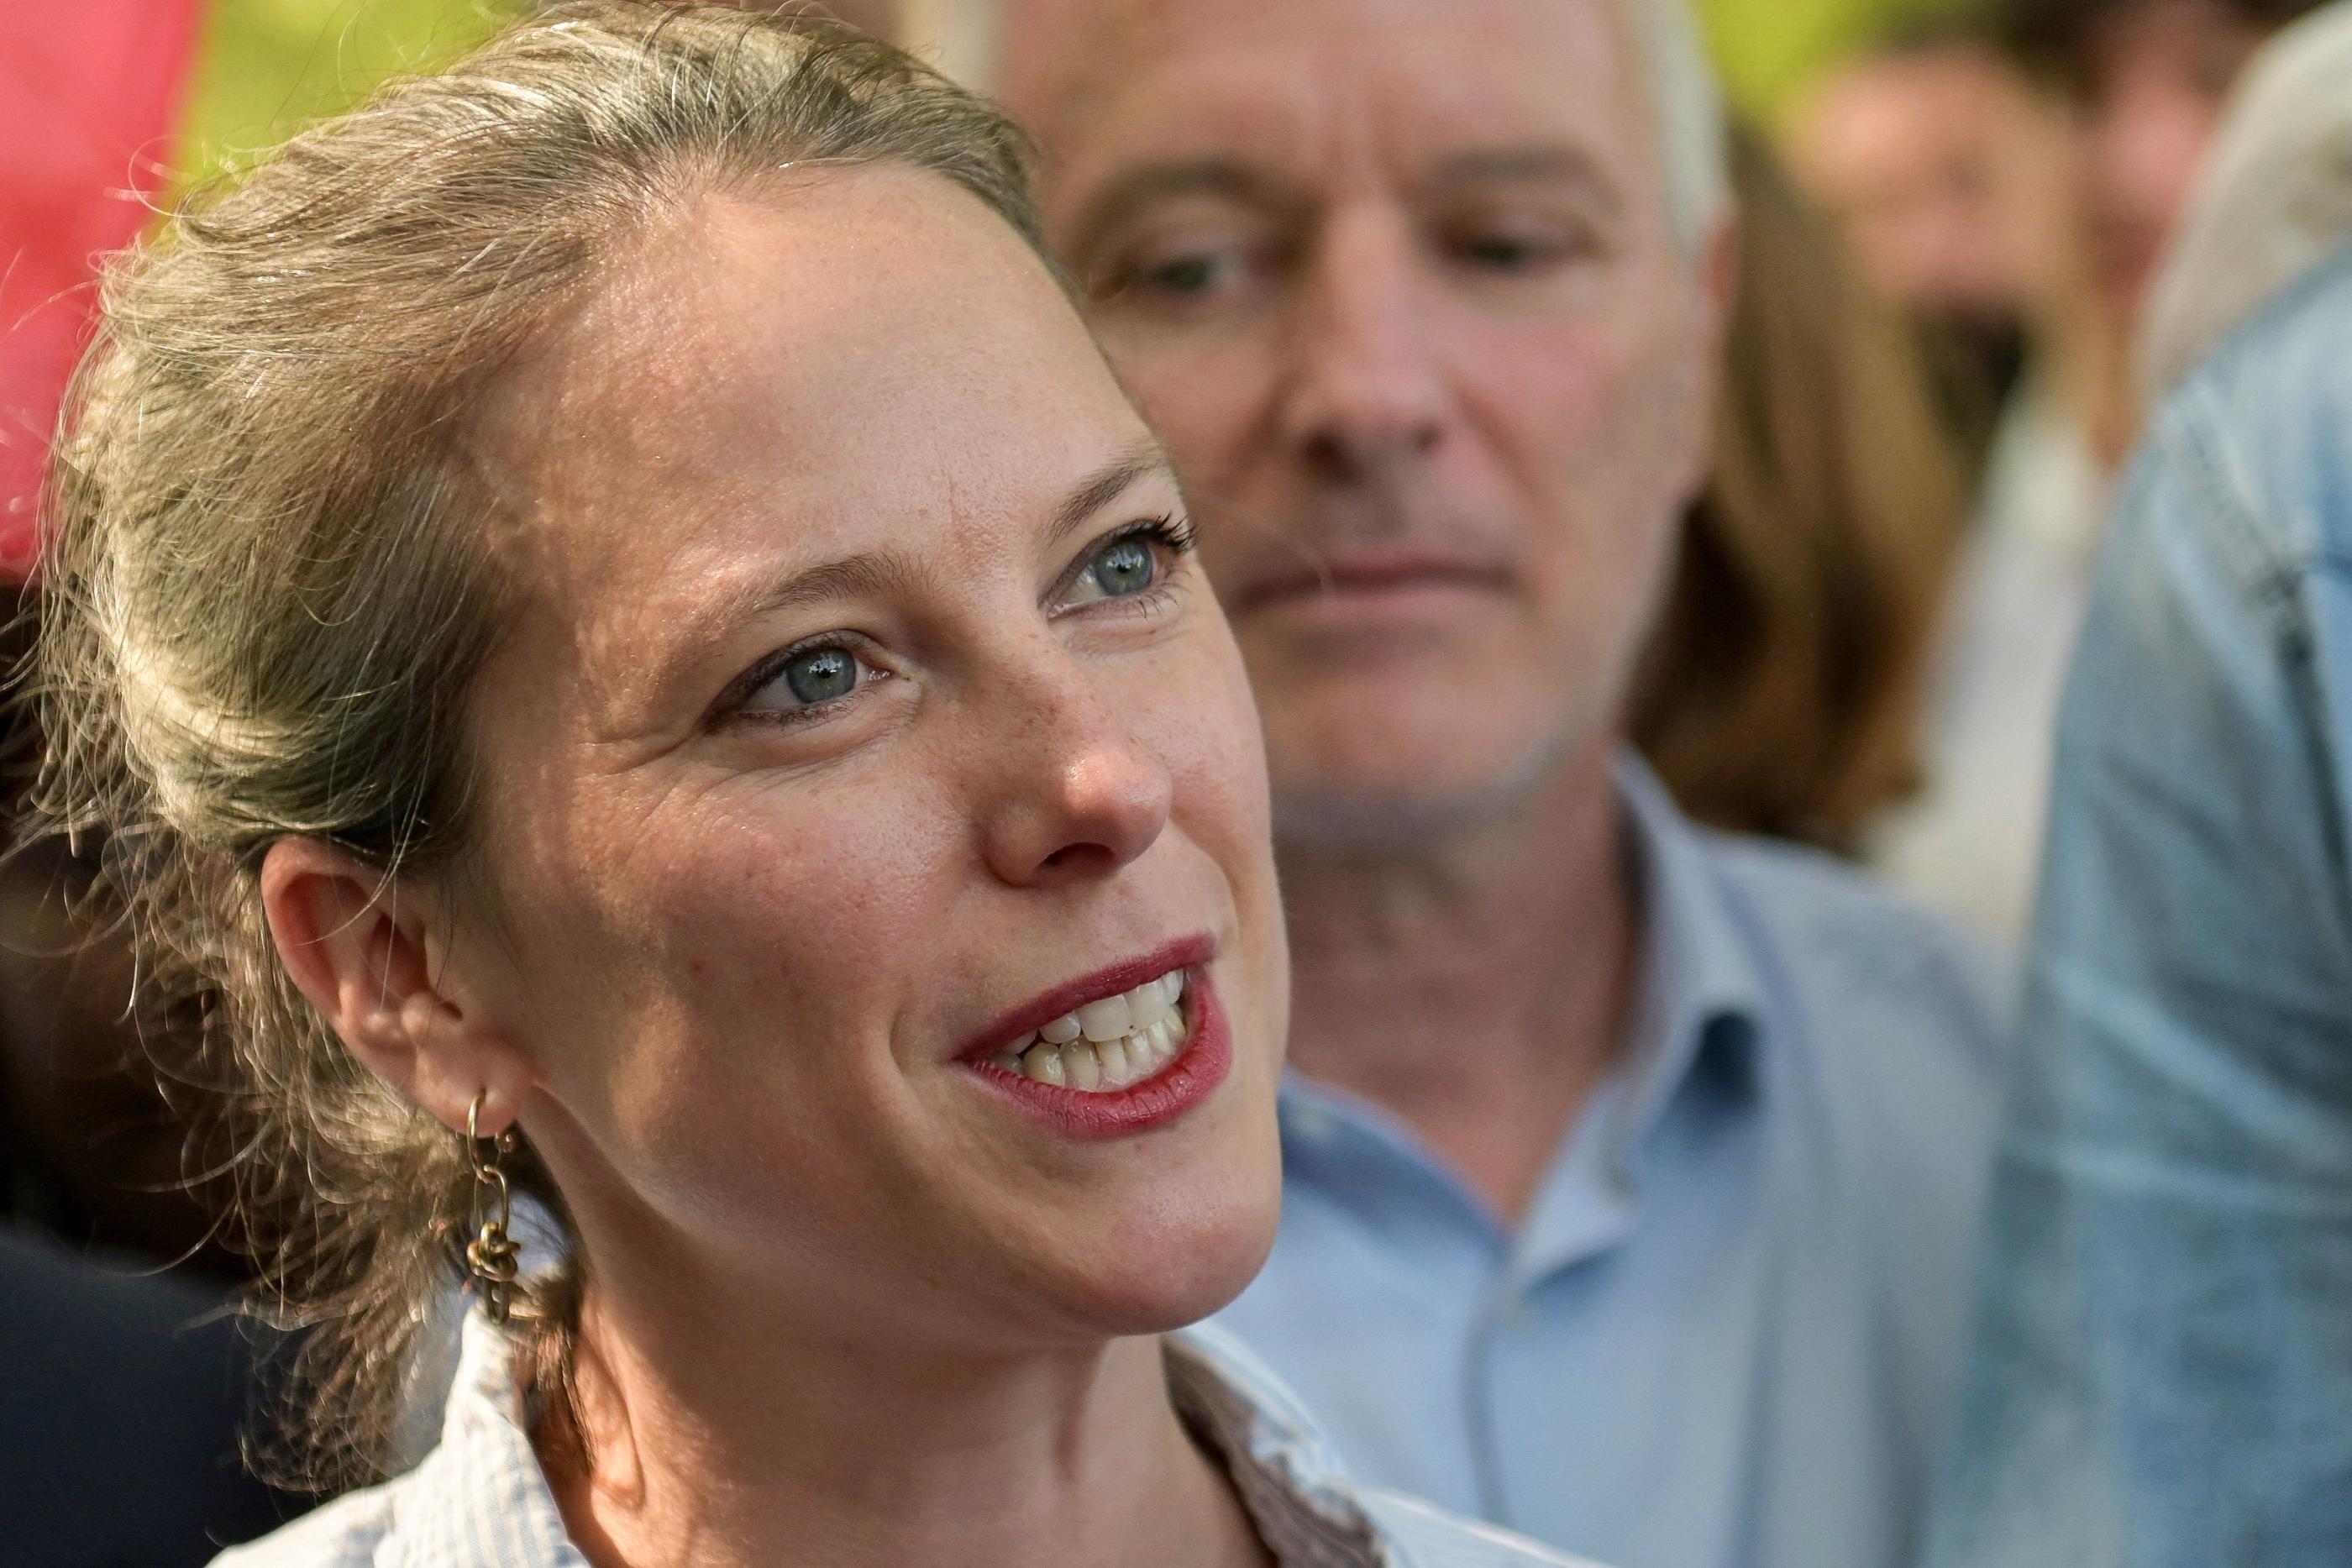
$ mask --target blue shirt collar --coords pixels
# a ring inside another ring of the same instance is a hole
[[[1648,767],[1629,751],[1620,756],[1615,773],[1643,933],[1635,994],[1619,1061],[1583,1110],[1549,1172],[1523,1232],[1511,1246],[1519,1270],[1538,1274],[1607,1247],[1631,1229],[1646,1147],[1676,1106],[1701,1096],[1742,1114],[1755,1103],[1774,1009],[1747,918],[1728,893],[1706,832],[1685,817]],[[1286,1160],[1328,1192],[1377,1194],[1384,1203],[1401,1197],[1390,1174],[1403,1161],[1434,1172],[1430,1155],[1402,1120],[1364,1101],[1293,1072],[1286,1076],[1282,1103]],[[1460,1201],[1468,1201],[1448,1176],[1444,1187]]]
[[[1746,1097],[1758,1088],[1759,1056],[1772,1014],[1769,990],[1757,961],[1757,938],[1723,883],[1716,850],[1701,829],[1685,817],[1647,765],[1629,753],[1620,759],[1616,771],[1642,912],[1643,946],[1639,981],[1616,1077],[1623,1088],[1614,1155],[1632,1161],[1676,1096],[1701,1083]]]

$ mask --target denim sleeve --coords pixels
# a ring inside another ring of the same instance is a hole
[[[2125,492],[2066,691],[2046,857],[1960,1409],[1925,1552],[1933,1568],[2342,1568],[2352,1563],[2352,893],[2346,876],[2346,695],[2352,690],[2352,566],[2328,545],[2352,523],[2352,490],[2315,486],[2309,462],[2284,486],[2268,482],[2278,451],[2243,400],[2193,383],[2169,409]],[[2352,448],[2352,423],[2326,438]]]

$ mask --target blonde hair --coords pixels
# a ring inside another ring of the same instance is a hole
[[[1898,317],[1869,291],[1825,219],[1802,200],[1759,136],[1742,131],[1733,140],[1742,261],[1715,421],[1714,465],[1707,487],[1691,511],[1667,607],[1647,649],[1631,714],[1631,733],[1687,810],[1713,825],[1853,849],[1865,821],[1914,788],[1921,708],[1967,504],[1958,459],[1937,421],[1919,350]]]
[[[37,824],[99,847],[101,891],[137,944],[146,1013],[199,1031],[207,1055],[231,1071],[254,1134],[235,1179],[283,1319],[310,1330],[300,1380],[307,1432],[290,1479],[330,1488],[383,1473],[430,1305],[456,1287],[470,1185],[460,1141],[364,1070],[299,994],[277,956],[257,891],[263,852],[287,834],[331,840],[392,874],[446,863],[466,847],[471,778],[459,737],[468,684],[495,644],[506,595],[484,538],[490,477],[468,450],[469,414],[489,378],[597,285],[636,233],[719,184],[749,182],[782,162],[890,161],[938,172],[978,196],[1036,246],[1020,135],[997,113],[887,45],[826,23],[709,6],[586,0],[548,7],[441,73],[393,84],[351,114],[302,133],[244,180],[194,198],[156,237],[109,268],[101,331],[78,375],[52,482],[45,603],[25,689],[47,741],[32,804]],[[559,1273],[517,1305],[543,1369],[562,1376],[579,1281]],[[526,1149],[521,1181],[567,1222]]]

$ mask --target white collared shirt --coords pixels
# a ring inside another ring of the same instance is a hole
[[[511,1339],[477,1312],[468,1312],[439,1442],[415,1469],[391,1481],[348,1495],[263,1540],[216,1558],[215,1568],[585,1568],[587,1560],[571,1542],[530,1440]],[[1350,1483],[1294,1399],[1262,1365],[1222,1331],[1203,1327],[1168,1336],[1167,1361],[1171,1396],[1198,1437],[1220,1454],[1261,1537],[1282,1568],[1591,1568],[1506,1533],[1454,1519],[1414,1500]]]

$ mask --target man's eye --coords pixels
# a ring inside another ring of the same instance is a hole
[[[1441,242],[1446,254],[1456,263],[1475,270],[1505,276],[1539,273],[1561,267],[1597,252],[1596,236],[1580,225],[1550,222],[1469,222],[1444,235]]]
[[[1466,258],[1481,266],[1499,270],[1520,270],[1538,261],[1543,254],[1542,246],[1518,236],[1495,235],[1474,237],[1464,243],[1462,249]]]
[[[1117,257],[1097,273],[1089,291],[1105,306],[1126,304],[1143,308],[1180,313],[1231,304],[1267,279],[1280,258],[1244,240],[1206,239],[1139,245]]]
[[[1139,271],[1139,280],[1146,287],[1164,294],[1195,296],[1209,293],[1230,272],[1230,263],[1226,258],[1204,253],[1169,257]]]

